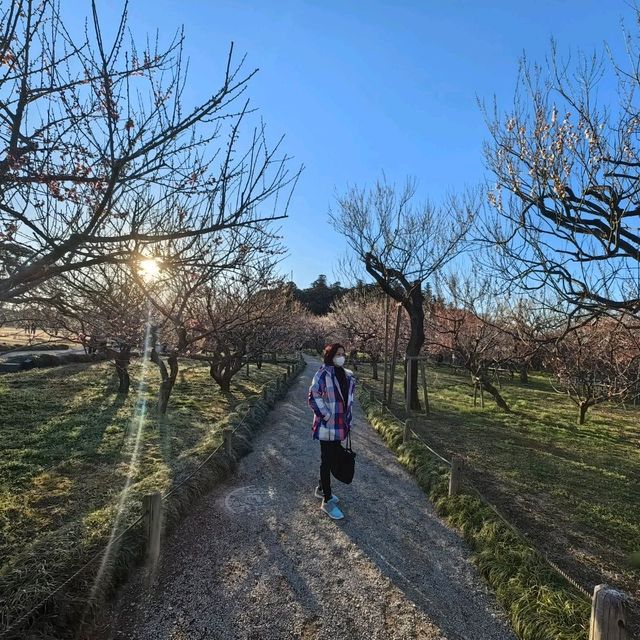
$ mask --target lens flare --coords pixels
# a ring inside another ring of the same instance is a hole
[[[112,526],[110,538],[104,553],[99,570],[94,581],[89,602],[84,618],[102,583],[112,566],[112,561],[117,552],[120,523],[124,514],[124,508],[131,485],[135,478],[138,470],[138,464],[146,414],[146,378],[149,360],[151,329],[151,309],[149,309],[142,358],[142,364],[134,413],[131,420],[131,426],[126,447],[131,447],[131,456],[128,466],[128,472],[118,503],[116,515]]]
[[[140,272],[142,276],[145,280],[154,280],[159,276],[161,269],[160,263],[158,259],[154,258],[146,258],[141,260],[139,266]]]

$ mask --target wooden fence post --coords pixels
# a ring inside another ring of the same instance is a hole
[[[229,428],[225,428],[223,432],[224,439],[225,443],[225,447],[227,455],[231,457],[232,455],[232,430]]]
[[[405,377],[405,411],[408,416],[411,410],[411,390],[410,379],[413,369],[413,358],[409,356],[406,360]]]
[[[396,319],[393,350],[391,360],[391,368],[390,373],[387,406],[392,407],[393,403],[393,391],[395,375],[395,372],[399,334],[401,320],[402,306],[397,304]]]
[[[627,625],[627,605],[625,596],[619,591],[602,584],[595,587],[592,600],[592,609],[590,625],[589,640],[628,640]]]
[[[384,353],[384,361],[383,384],[383,407],[386,403],[387,393],[388,376],[389,334],[389,295],[387,294],[385,298],[385,330]]]
[[[453,455],[451,462],[451,468],[449,488],[449,496],[451,497],[456,495],[460,492],[462,476],[463,472],[464,462],[461,456]]]
[[[403,432],[403,444],[405,444],[410,438],[410,434],[412,427],[413,421],[410,419],[406,419],[405,422]]]
[[[161,493],[157,492],[143,496],[143,506],[146,546],[146,553],[147,561],[154,567],[159,559],[162,524],[162,498]]]
[[[426,375],[426,367],[424,361],[420,361],[420,369],[422,376],[422,383],[424,400],[425,408],[425,415],[430,415],[430,410],[428,394]]]

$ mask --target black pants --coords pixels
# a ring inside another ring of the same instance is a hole
[[[334,441],[320,441],[321,453],[320,478],[319,487],[323,493],[325,500],[329,500],[332,496],[331,485],[331,475],[330,473],[332,465],[341,445],[340,440]]]

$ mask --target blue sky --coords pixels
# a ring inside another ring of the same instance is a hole
[[[281,267],[302,288],[322,273],[345,282],[348,277],[335,271],[339,257],[347,250],[344,242],[329,226],[327,214],[337,192],[343,192],[348,184],[371,184],[384,170],[389,180],[402,183],[406,175],[417,177],[420,198],[438,202],[446,193],[479,183],[484,176],[482,146],[487,130],[476,98],[491,100],[494,95],[506,109],[512,101],[519,59],[524,51],[531,61],[544,62],[552,36],[557,40],[561,54],[602,51],[605,40],[619,50],[622,45],[621,19],[632,30],[634,14],[629,3],[582,0],[540,0],[536,2],[451,0],[400,2],[316,0],[130,0],[130,26],[136,35],[158,30],[165,40],[183,23],[186,30],[186,52],[190,59],[190,99],[197,100],[218,87],[229,43],[234,40],[237,53],[247,53],[247,66],[261,68],[249,87],[249,97],[266,122],[272,140],[285,133],[284,149],[306,168],[291,203],[290,216],[281,229],[290,254]],[[106,19],[116,0],[101,0],[98,5]],[[89,3],[78,0],[62,0],[82,12]]]

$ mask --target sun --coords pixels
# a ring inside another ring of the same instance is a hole
[[[139,266],[142,277],[146,280],[150,281],[156,279],[160,273],[161,269],[158,259],[154,258],[146,258],[141,260]]]

